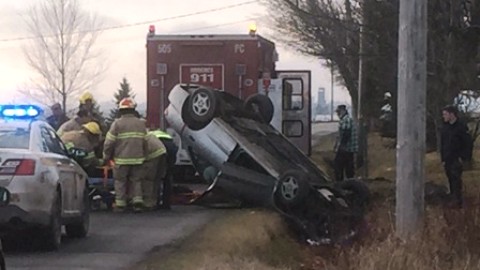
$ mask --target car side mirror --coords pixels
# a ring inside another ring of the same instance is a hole
[[[9,204],[10,200],[10,193],[6,188],[0,187],[0,206],[5,206]]]

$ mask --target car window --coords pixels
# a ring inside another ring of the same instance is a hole
[[[46,152],[54,153],[62,155],[67,156],[67,152],[64,145],[52,129],[44,126],[42,127],[41,128],[41,134],[43,150]]]
[[[292,78],[288,79],[283,79],[283,110],[303,110],[304,105],[303,94],[303,82],[301,79]]]
[[[0,127],[0,149],[2,148],[19,149],[29,149],[30,143],[30,132],[27,130],[19,128],[18,129],[2,130]]]

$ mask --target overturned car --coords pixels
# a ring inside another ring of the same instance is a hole
[[[360,181],[352,180],[335,183],[306,156],[283,135],[269,124],[273,116],[273,105],[268,97],[260,94],[251,96],[244,101],[225,92],[194,85],[176,85],[169,94],[170,104],[165,111],[165,117],[170,127],[180,135],[183,145],[188,151],[197,170],[205,175],[214,172],[209,190],[220,188],[248,205],[272,208],[282,214],[307,240],[317,243],[328,241],[336,241],[347,236],[354,235],[356,226],[362,219],[369,196],[368,188]]]

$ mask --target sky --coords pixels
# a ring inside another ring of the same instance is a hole
[[[187,0],[176,1],[158,0],[138,0],[134,1],[102,0],[80,0],[83,9],[99,18],[105,27],[133,24],[139,25],[103,31],[95,44],[95,50],[101,52],[102,56],[99,60],[107,66],[101,81],[90,90],[100,103],[111,101],[115,92],[119,88],[119,83],[124,76],[128,79],[136,95],[137,103],[145,103],[146,91],[146,61],[145,38],[150,24],[155,24],[157,34],[247,34],[249,25],[254,21],[257,25],[257,33],[274,41],[274,33],[264,18],[267,14],[265,7],[257,3],[253,3],[208,13],[188,16],[183,15],[249,2],[245,0],[211,0],[207,1]],[[26,41],[0,41],[0,102],[18,102],[28,100],[18,93],[18,89],[28,85],[36,75],[26,64],[22,49]],[[312,71],[312,91],[315,97],[318,88],[322,87],[326,89],[326,96],[327,102],[331,97],[331,88],[330,71],[321,65],[321,60],[301,55],[291,49],[287,48],[276,42],[277,50],[280,56],[277,65],[277,69],[299,69]],[[0,1],[0,40],[23,37],[32,35],[25,30],[23,15],[26,16],[29,7],[38,0],[24,0],[20,1]],[[349,102],[350,98],[346,90],[341,85],[335,85],[334,100],[341,102]],[[154,23],[139,24],[139,22],[155,21]],[[181,18],[164,20],[176,16],[181,16]]]

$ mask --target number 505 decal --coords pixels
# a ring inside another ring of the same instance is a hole
[[[158,47],[158,53],[161,54],[168,54],[172,52],[172,49],[171,44],[159,44]]]

